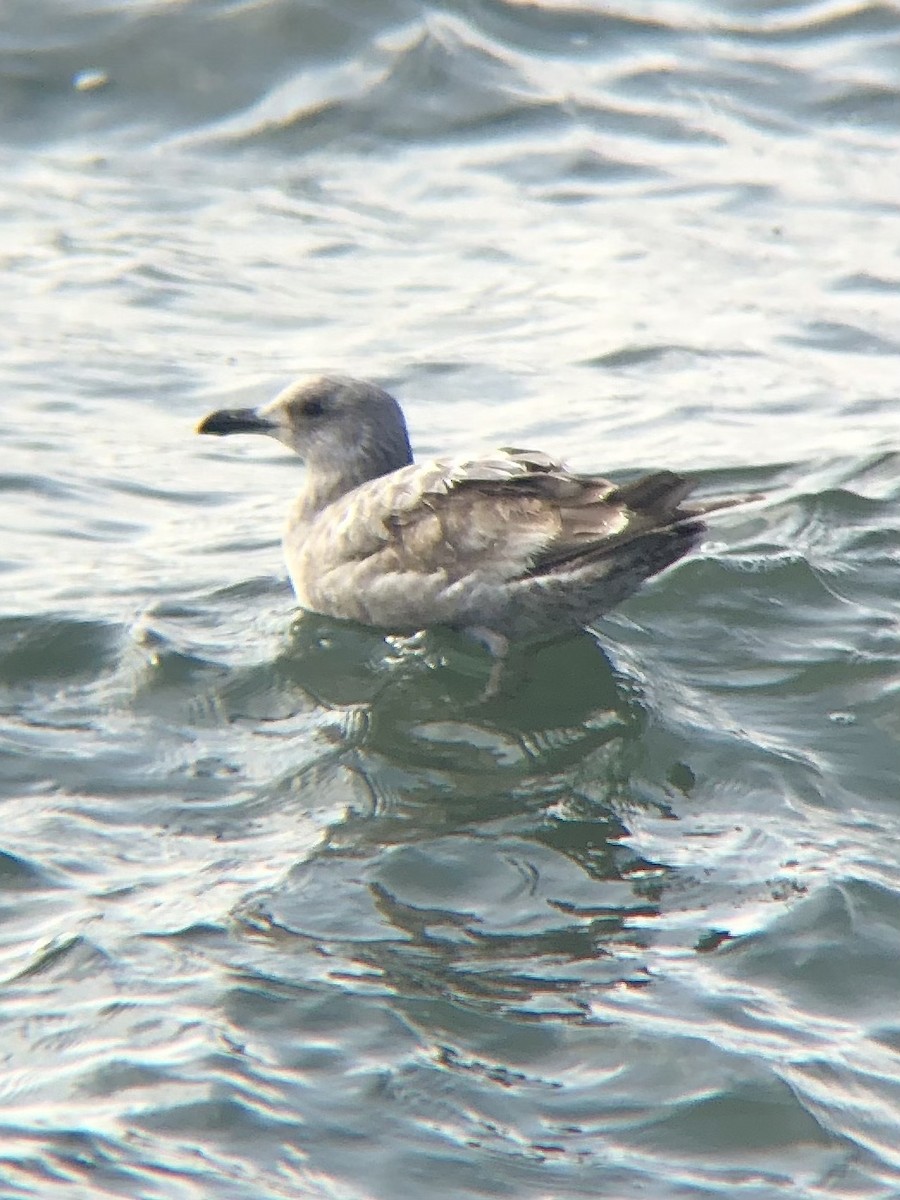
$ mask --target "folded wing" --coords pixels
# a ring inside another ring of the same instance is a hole
[[[624,543],[670,527],[694,515],[679,507],[692,487],[688,481],[670,471],[659,472],[618,487],[602,477],[571,474],[545,455],[509,448],[496,459],[464,465],[445,476],[442,487],[423,492],[422,503],[437,519],[443,544],[466,549],[483,546],[492,563],[501,564],[506,578],[534,578],[577,569],[622,547]],[[395,533],[413,549],[411,534],[419,521],[428,521],[434,534],[439,530],[426,514],[409,512],[394,523]]]
[[[634,540],[698,518],[698,510],[681,507],[692,485],[676,473],[660,471],[619,487],[598,476],[569,474],[561,465],[540,452],[506,448],[478,460],[443,460],[407,467],[357,488],[333,507],[347,507],[346,519],[330,526],[330,545],[318,547],[319,563],[365,559],[371,555],[390,557],[394,571],[428,574],[439,570],[452,580],[475,574],[508,581],[552,575],[584,567]]]

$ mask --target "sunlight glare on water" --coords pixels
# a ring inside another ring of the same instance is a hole
[[[9,0],[0,35],[4,325],[0,547],[0,971],[0,1171],[3,1199],[90,1197],[393,1200],[497,1196],[889,1200],[900,1192],[900,880],[897,574],[900,561],[897,407],[900,313],[900,15],[891,4],[523,3],[507,0],[292,2]],[[292,377],[326,369],[372,378],[401,397],[419,455],[506,444],[542,447],[579,469],[628,473],[663,465],[692,474],[703,494],[765,498],[719,515],[700,549],[578,639],[513,654],[498,695],[485,698],[486,655],[440,629],[407,640],[296,613],[280,557],[279,528],[303,468],[275,444],[195,439],[194,425],[211,408],[260,404]]]

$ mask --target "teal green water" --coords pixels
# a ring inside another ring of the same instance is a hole
[[[23,0],[7,5],[0,31],[0,264],[6,297],[0,380],[0,1200],[89,1197],[390,1200],[448,1197],[883,1200],[900,1195],[900,719],[898,713],[900,198],[897,181],[900,17],[890,5],[448,3],[83,3]],[[191,431],[209,408],[262,401],[292,376],[325,368],[373,377],[402,397],[418,454],[524,443],[612,475],[667,465],[693,474],[704,492],[765,499],[718,515],[701,548],[579,639],[512,656],[498,696],[483,699],[489,663],[478,647],[435,630],[404,640],[295,613],[278,549],[280,522],[303,468],[274,445],[209,443]]]

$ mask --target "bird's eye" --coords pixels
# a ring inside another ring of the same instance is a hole
[[[324,411],[324,406],[321,400],[316,398],[310,398],[303,403],[302,410],[303,414],[310,417],[315,417],[323,415]]]

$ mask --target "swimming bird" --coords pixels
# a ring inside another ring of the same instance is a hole
[[[396,399],[375,384],[352,378],[331,376],[290,385],[263,408],[212,411],[196,428],[208,436],[253,433],[274,437],[306,461],[306,481],[288,513],[283,550],[297,600],[303,609],[404,634],[439,625],[465,630],[501,657],[509,642],[541,642],[578,631],[631,594],[646,580],[681,558],[703,534],[703,514],[728,502],[685,504],[692,483],[666,469],[620,485],[592,474],[573,474],[545,453],[506,447],[476,458],[442,458],[415,464],[402,411]]]

